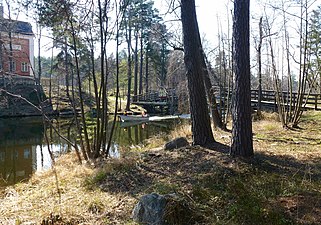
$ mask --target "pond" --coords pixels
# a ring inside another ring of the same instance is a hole
[[[49,148],[56,157],[69,151],[69,147],[67,143],[53,131],[53,129],[48,128],[44,132],[44,126],[40,117],[28,117],[24,118],[0,118],[0,187],[11,185],[21,181],[27,180],[36,171],[51,168],[51,160],[46,142],[43,133],[46,132],[50,140]],[[116,125],[111,148],[111,157],[119,157],[121,153],[121,149],[127,149],[131,146],[136,145],[143,144],[145,140],[161,133],[166,133],[172,130],[177,126],[183,122],[177,119],[170,120],[144,123],[127,123],[117,122]],[[54,125],[59,133],[71,140],[76,140],[75,124],[72,119],[55,118]],[[110,128],[112,121],[109,121]]]

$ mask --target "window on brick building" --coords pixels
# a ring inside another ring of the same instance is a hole
[[[15,72],[16,70],[16,62],[12,60],[13,61],[9,62],[9,71],[11,72]]]
[[[28,63],[24,62],[22,62],[21,67],[21,71],[24,72],[28,72],[29,71],[29,67]]]

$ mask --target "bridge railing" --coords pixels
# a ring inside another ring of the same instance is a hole
[[[176,101],[177,103],[177,97],[175,89],[171,89],[164,91],[152,91],[132,97],[134,103],[143,102],[167,102],[170,104]],[[306,109],[310,109],[321,110],[321,95],[313,93],[309,94],[305,93],[303,96],[303,103],[302,107]],[[261,103],[266,107],[272,108],[274,110],[278,109],[277,108],[276,92],[273,90],[262,90]],[[282,104],[286,105],[286,107],[294,107],[298,100],[298,93],[292,91],[292,96],[288,91],[284,91],[279,93],[281,94],[283,100]],[[255,89],[251,89],[251,99],[253,107],[257,106],[259,95],[259,91]],[[227,93],[221,91],[220,95],[222,96],[217,96],[217,103],[222,106],[228,107],[224,104],[226,103]]]
[[[303,97],[303,104],[304,108],[314,109],[316,110],[321,109],[321,98],[320,94],[310,93],[311,94],[305,93],[304,93],[302,97]],[[298,93],[294,92],[291,93],[286,91],[282,91],[284,92],[280,92],[280,95],[284,101],[283,104],[291,105],[293,106],[297,103],[298,97]],[[261,99],[262,103],[272,103],[272,101],[275,105],[277,104],[276,97],[276,92],[273,90],[262,90],[262,97]],[[252,101],[258,101],[259,95],[259,91],[257,90],[251,90],[251,97]]]
[[[176,93],[174,89],[169,89],[165,91],[150,91],[147,93],[137,95],[132,97],[134,103],[137,102],[164,102],[169,101],[174,98],[176,98]]]

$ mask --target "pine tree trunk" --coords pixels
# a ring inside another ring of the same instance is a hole
[[[215,142],[211,128],[208,108],[205,89],[202,62],[202,49],[198,26],[195,8],[195,0],[181,0],[181,16],[183,29],[184,45],[184,51],[185,55],[184,60],[187,73],[188,87],[189,91],[191,119],[193,138],[193,145],[197,145],[206,146]]]
[[[233,34],[235,49],[234,47],[235,73],[235,93],[234,106],[232,114],[233,118],[232,138],[231,155],[234,156],[242,156],[247,157],[253,155],[252,125],[251,116],[251,106],[250,83],[250,69],[249,46],[249,0],[234,0],[234,19]]]

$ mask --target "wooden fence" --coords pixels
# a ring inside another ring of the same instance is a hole
[[[309,94],[305,93],[302,97],[303,101],[301,106],[305,109],[308,109],[321,110],[321,98],[320,94],[316,94],[314,93]],[[262,90],[262,94],[261,101],[262,105],[266,105],[264,106],[270,105],[271,108],[277,108],[277,104],[276,93],[274,90]],[[292,92],[292,96],[289,92],[280,92],[280,95],[283,101],[282,104],[286,105],[288,107],[292,106],[293,108],[297,102],[299,96],[297,92]],[[259,96],[259,91],[257,90],[251,90],[251,98],[252,104],[257,105]]]

